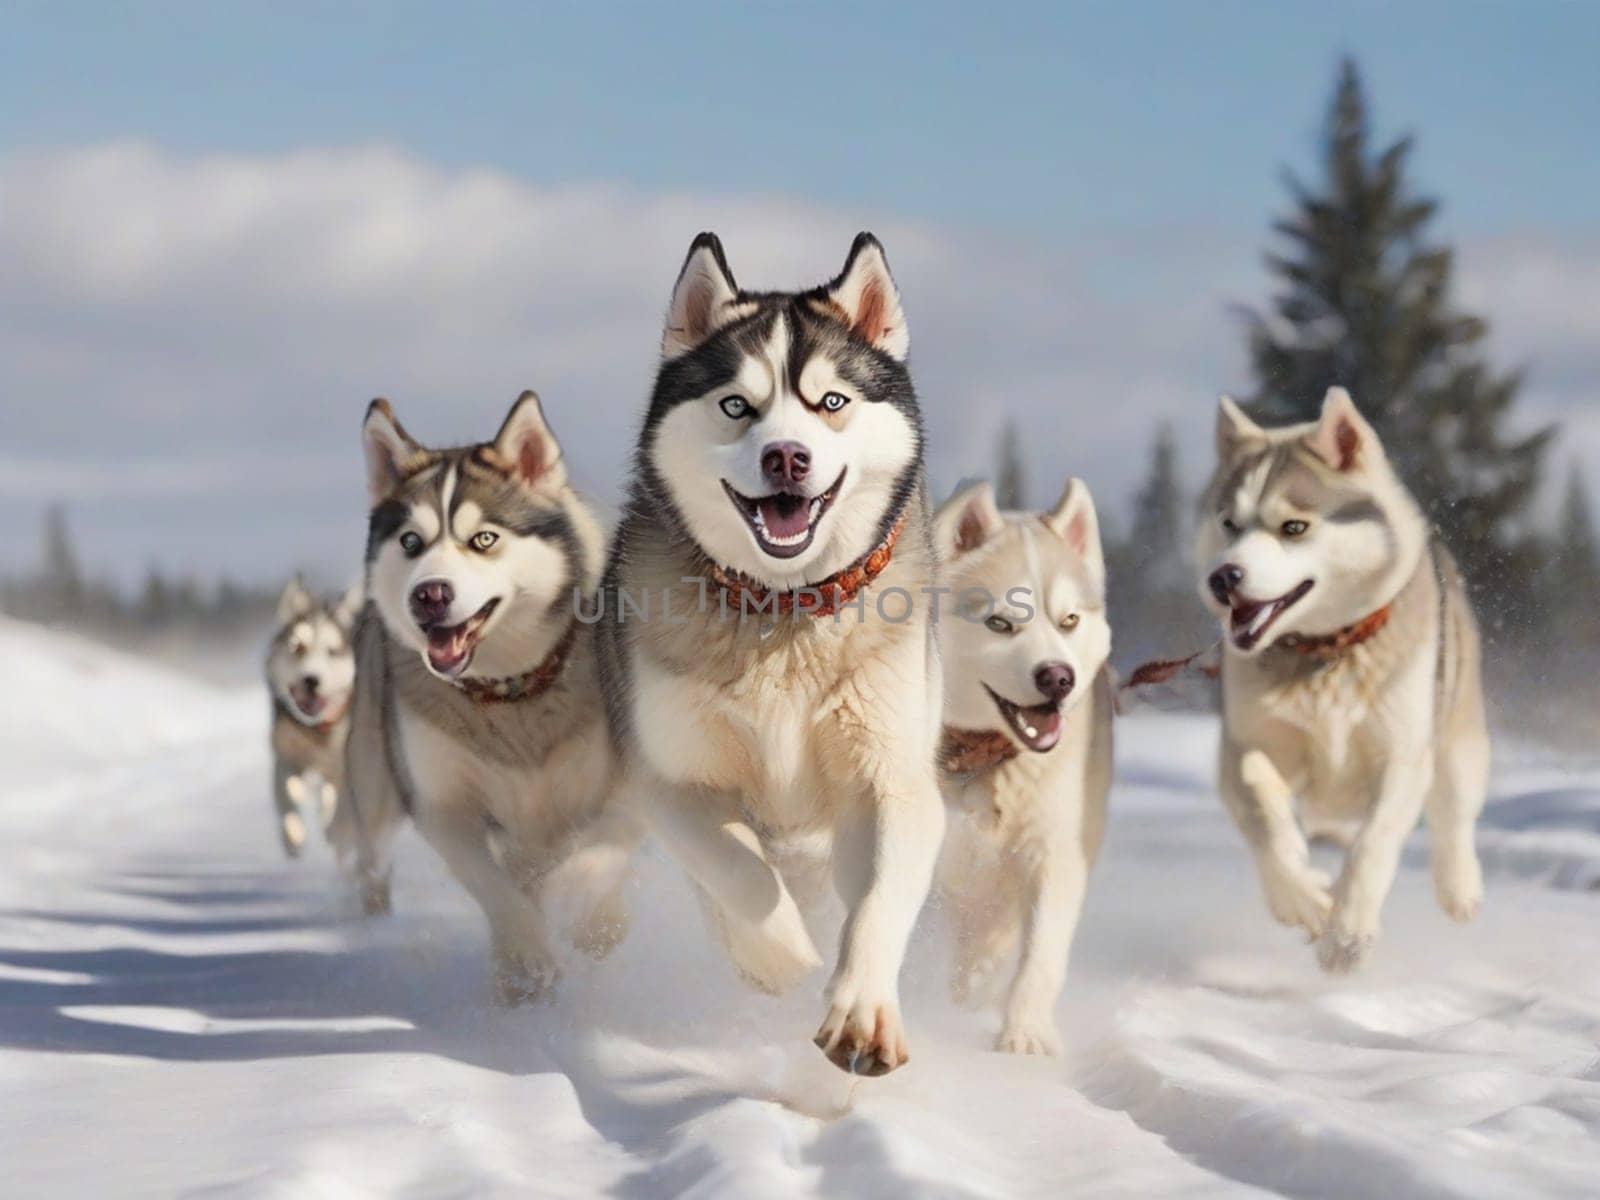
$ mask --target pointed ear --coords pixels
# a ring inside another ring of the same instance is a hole
[[[947,559],[954,559],[979,547],[1001,530],[1004,524],[992,485],[987,481],[980,481],[961,489],[941,506],[934,517],[934,535],[939,552]]]
[[[374,508],[392,493],[397,484],[418,468],[427,456],[427,451],[408,434],[397,420],[387,400],[380,398],[371,402],[362,428],[367,469],[369,502]]]
[[[365,602],[364,586],[359,582],[350,587],[339,599],[333,609],[333,615],[338,624],[347,632],[353,628]]]
[[[1381,445],[1374,430],[1358,410],[1348,392],[1343,387],[1331,387],[1326,394],[1317,426],[1306,440],[1306,444],[1318,458],[1337,471],[1348,472],[1370,464],[1382,455]]]
[[[276,619],[280,626],[310,613],[315,604],[315,599],[305,585],[298,573],[289,580],[279,598],[277,606]]]
[[[1088,487],[1081,479],[1073,478],[1068,483],[1056,507],[1042,516],[1044,523],[1093,569],[1097,576],[1103,571],[1103,552],[1096,510]]]
[[[873,234],[862,232],[856,237],[841,275],[827,288],[828,299],[841,310],[852,331],[877,348],[897,359],[904,360],[909,348],[909,335],[898,290],[890,273],[882,247]]]
[[[1265,431],[1227,394],[1219,396],[1216,432],[1216,447],[1219,460],[1226,461],[1245,443],[1265,439]]]
[[[692,243],[674,289],[662,338],[661,351],[663,358],[672,359],[697,347],[736,315],[733,310],[739,291],[727,263],[721,243],[715,233],[703,232]]]
[[[526,389],[513,405],[494,440],[493,449],[504,470],[527,487],[541,490],[558,489],[565,485],[567,478],[561,450],[545,417],[540,399],[535,392]]]

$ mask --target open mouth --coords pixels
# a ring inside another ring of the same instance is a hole
[[[839,493],[847,469],[842,468],[834,483],[825,491],[815,496],[784,492],[757,498],[745,497],[723,479],[721,484],[753,533],[761,549],[774,558],[791,558],[803,552],[811,543],[816,527]]]
[[[1260,644],[1267,633],[1281,615],[1301,599],[1312,589],[1313,581],[1308,579],[1284,595],[1268,601],[1252,601],[1236,594],[1233,598],[1229,620],[1229,636],[1237,648],[1248,651]]]
[[[465,621],[451,626],[436,625],[424,627],[423,631],[427,638],[427,658],[432,669],[440,675],[454,678],[466,668],[479,641],[484,627],[500,602],[499,598],[493,598]]]
[[[328,707],[328,699],[319,692],[311,691],[302,685],[296,684],[289,689],[290,696],[296,707],[305,717],[314,719],[320,716]]]
[[[1059,702],[1047,702],[1031,706],[1021,706],[1004,698],[985,685],[986,690],[1007,722],[1016,738],[1032,751],[1045,752],[1053,748],[1060,739],[1063,728],[1063,716]]]

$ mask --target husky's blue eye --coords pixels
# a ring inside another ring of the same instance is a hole
[[[849,402],[849,398],[838,392],[828,392],[822,397],[821,406],[826,411],[832,413],[842,410]]]
[[[751,414],[753,408],[743,397],[736,395],[730,395],[719,401],[719,406],[726,416],[733,419],[741,419]]]
[[[424,546],[423,540],[420,535],[412,531],[408,531],[399,537],[399,543],[402,550],[408,557],[415,557],[420,554]]]
[[[986,627],[993,632],[1007,634],[1013,633],[1015,629],[1014,625],[1007,619],[997,614],[988,617],[984,623]]]
[[[1281,530],[1286,537],[1295,538],[1300,536],[1307,532],[1309,525],[1305,520],[1292,519],[1283,523]]]

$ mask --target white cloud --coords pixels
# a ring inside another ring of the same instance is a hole
[[[1213,393],[1243,378],[1239,333],[1225,306],[1261,294],[1256,231],[1228,235],[1206,228],[1032,237],[933,227],[868,213],[821,210],[777,198],[650,195],[611,183],[547,188],[492,171],[445,171],[386,147],[189,158],[137,143],[0,158],[0,492],[16,500],[66,498],[96,559],[124,575],[148,561],[264,577],[300,560],[333,572],[359,554],[361,494],[357,428],[367,399],[385,393],[418,435],[443,441],[486,437],[522,386],[542,392],[580,480],[602,499],[613,500],[650,384],[662,307],[688,241],[703,227],[722,233],[735,273],[752,287],[806,285],[834,272],[857,228],[872,227],[884,240],[912,321],[913,363],[929,417],[932,469],[942,483],[989,468],[998,426],[1008,412],[1025,423],[1034,487],[1043,496],[1070,473],[1084,474],[1114,512],[1136,479],[1157,418],[1172,415],[1196,442],[1189,469],[1201,470]],[[1498,321],[1496,343],[1593,379],[1597,253],[1576,265],[1554,245],[1535,255],[1510,244],[1503,254],[1465,255],[1469,297]],[[31,551],[31,529],[12,527],[0,542],[0,557],[14,562]]]

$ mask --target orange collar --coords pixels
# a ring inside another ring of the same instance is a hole
[[[468,678],[450,681],[472,700],[483,704],[510,703],[534,698],[544,693],[555,683],[565,666],[576,638],[578,625],[575,618],[563,636],[542,662],[532,669],[519,675],[495,679]]]
[[[774,593],[737,572],[715,565],[711,569],[712,578],[742,614],[745,610],[745,601],[749,600],[751,612],[789,615],[796,611],[813,616],[832,616],[849,603],[889,565],[893,549],[905,522],[903,514],[877,547],[856,562],[818,583],[787,592]]]
[[[951,775],[973,775],[1007,762],[1018,754],[1017,746],[1002,732],[991,730],[969,730],[947,725],[943,727],[937,762],[941,770]]]
[[[1276,645],[1325,662],[1332,662],[1345,651],[1372,638],[1385,627],[1391,615],[1392,605],[1386,605],[1358,621],[1331,634],[1316,636],[1290,634],[1279,640]]]

